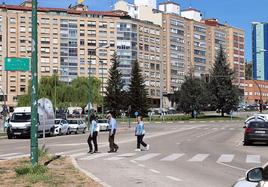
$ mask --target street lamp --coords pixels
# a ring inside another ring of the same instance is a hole
[[[89,83],[89,95],[88,110],[88,128],[90,125],[90,117],[91,113],[90,111],[91,95],[92,97],[91,88],[92,82],[90,77],[91,65],[91,61],[92,53],[90,53],[89,69],[88,73]],[[96,54],[96,50],[100,48],[108,48],[111,46],[107,45],[103,45],[105,46],[100,46],[94,49],[95,51]],[[103,62],[102,64],[102,93],[103,91]],[[104,112],[103,99],[102,97],[102,99],[102,116]],[[100,60],[100,57],[99,56],[95,54],[95,56],[99,58]],[[103,94],[102,95],[103,97]]]
[[[260,104],[260,113],[262,113],[262,101],[263,103],[262,98],[262,92],[260,87],[256,80],[253,79],[253,82],[257,85],[260,95],[259,106]]]

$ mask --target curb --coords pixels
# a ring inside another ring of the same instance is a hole
[[[72,163],[73,164],[75,168],[79,170],[85,174],[94,181],[100,184],[105,187],[111,187],[111,186],[107,184],[100,179],[90,172],[89,172],[84,169],[80,167],[79,166],[77,163],[75,158],[71,156],[70,156]]]

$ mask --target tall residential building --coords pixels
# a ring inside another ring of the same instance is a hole
[[[61,80],[67,83],[79,76],[88,76],[89,72],[93,76],[102,79],[104,83],[104,89],[108,76],[108,71],[111,65],[111,59],[114,52],[117,52],[124,81],[127,85],[129,82],[132,63],[140,57],[140,64],[144,74],[149,96],[155,104],[159,104],[160,80],[159,75],[162,33],[161,27],[144,21],[133,19],[121,11],[88,11],[86,6],[80,4],[67,9],[61,8],[38,8],[38,77],[47,76],[57,74]],[[7,106],[16,106],[17,98],[27,92],[28,88],[28,82],[31,77],[31,72],[6,72],[4,69],[4,61],[5,57],[22,57],[31,58],[31,3],[28,1],[20,5],[0,5],[0,86],[7,98]]]
[[[268,80],[268,23],[266,22],[255,22],[253,23],[252,24],[252,45],[253,65],[253,78],[257,80]]]
[[[190,73],[198,77],[208,77],[215,61],[215,58],[221,45],[225,49],[227,60],[235,74],[234,84],[238,85],[242,90],[244,87],[244,38],[244,31],[226,24],[221,24],[215,19],[203,19],[201,11],[191,8],[182,11],[180,5],[171,1],[160,3],[159,10],[147,7],[144,11],[139,4],[130,4],[124,1],[119,1],[125,6],[115,6],[115,9],[128,12],[129,9],[135,7],[135,15],[129,14],[131,16],[142,20],[146,20],[162,27],[163,31],[163,56],[162,60],[166,70],[166,87],[163,91],[168,95],[179,89],[184,80],[186,75]],[[171,105],[167,101],[164,105]],[[160,19],[162,20],[160,24]]]

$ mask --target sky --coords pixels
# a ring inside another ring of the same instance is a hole
[[[216,18],[222,23],[226,22],[230,25],[239,28],[243,29],[245,32],[245,54],[247,62],[252,60],[251,37],[251,22],[268,22],[268,13],[267,15],[268,0],[171,0],[181,5],[181,9],[185,9],[191,7],[200,10],[203,14],[205,18]],[[116,0],[85,0],[84,4],[88,5],[90,10],[111,10],[111,5],[113,5]],[[77,0],[38,0],[39,6],[48,7],[58,7],[67,8],[71,4],[75,4]],[[24,1],[22,0],[0,0],[0,3],[4,2],[7,4],[18,4]],[[158,3],[164,2],[168,0],[158,0]],[[134,0],[128,0],[131,4]]]

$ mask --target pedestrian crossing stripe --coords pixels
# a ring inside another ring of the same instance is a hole
[[[188,162],[202,162],[206,160],[206,159],[210,157],[210,154],[198,154],[194,155],[190,158],[187,158],[187,154],[185,153],[172,153],[168,155],[169,154],[155,153],[149,153],[141,155],[140,153],[135,153],[132,152],[128,153],[101,153],[93,154],[81,153],[71,154],[70,156],[77,158],[79,160],[89,160],[102,159],[108,161],[114,161],[126,159],[132,158],[130,159],[134,162],[142,161],[146,161],[152,159],[156,160],[156,159],[162,162],[173,162],[182,159],[182,160],[186,160]],[[244,162],[250,164],[258,164],[262,163],[260,155],[246,155],[236,156],[233,154],[222,154],[218,156],[220,157],[215,161],[218,163],[229,163],[234,162],[236,157],[241,159],[241,157],[244,158]],[[6,153],[8,154],[4,154],[0,155],[0,160],[7,160],[25,157],[29,157],[30,155],[31,154],[15,153]]]

